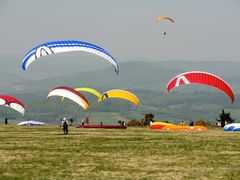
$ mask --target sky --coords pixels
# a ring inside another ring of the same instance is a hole
[[[15,0],[0,0],[0,19],[1,23],[0,30],[0,55],[17,55],[21,59],[33,47],[44,42],[59,40],[76,40],[85,41],[99,45],[110,52],[118,61],[143,60],[161,61],[166,60],[221,60],[240,61],[240,25],[239,21],[240,13],[240,0],[134,0],[50,0],[27,0],[23,1]],[[170,23],[166,21],[155,23],[155,18],[162,15],[166,15],[172,17],[176,23]],[[168,34],[163,35],[164,31]]]

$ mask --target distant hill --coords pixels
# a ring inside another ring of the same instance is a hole
[[[235,93],[239,94],[239,75],[236,69],[240,67],[240,63],[234,62],[200,62],[177,61],[171,62],[164,61],[166,62],[128,62],[120,64],[120,73],[117,75],[114,71],[112,66],[108,64],[101,68],[86,71],[74,72],[72,73],[68,71],[68,74],[58,74],[57,76],[49,74],[48,78],[44,76],[39,76],[39,79],[36,78],[28,79],[32,76],[27,76],[24,81],[9,83],[3,87],[3,90],[6,86],[13,87],[11,93],[16,93],[20,94],[38,92],[45,92],[45,94],[54,87],[63,85],[73,87],[79,87],[86,86],[98,89],[100,91],[104,91],[115,88],[128,89],[150,90],[160,92],[165,92],[166,85],[171,78],[176,75],[191,70],[198,70],[205,71],[216,74],[227,81],[233,89]],[[188,88],[188,91],[204,91],[217,92],[215,89],[203,86],[195,86],[198,88]],[[52,68],[58,72],[58,68]],[[232,66],[233,70],[231,72],[230,70]],[[21,72],[21,77],[24,72]],[[57,67],[62,65],[56,65]]]
[[[160,66],[155,66],[150,63],[136,62],[128,62],[130,63],[125,63],[120,66],[120,72],[118,75],[114,73],[113,68],[109,67],[91,71],[85,72],[74,73],[55,77],[50,77],[38,80],[26,80],[28,81],[12,84],[15,86],[26,86],[25,91],[30,92],[43,91],[47,91],[52,88],[56,86],[63,85],[74,87],[85,86],[94,87],[101,90],[107,90],[112,88],[133,89],[142,89],[159,91],[163,89],[166,85],[167,81],[174,75],[179,72],[177,70]]]
[[[239,94],[239,75],[240,63],[223,61],[222,62],[190,61],[165,61],[155,62],[146,60],[142,61],[132,61],[123,63],[119,60],[120,71],[118,75],[114,73],[114,68],[106,61],[97,59],[92,56],[89,58],[75,54],[71,57],[63,56],[58,56],[51,59],[42,58],[41,62],[34,62],[26,72],[21,69],[21,58],[8,56],[4,57],[0,56],[0,77],[0,91],[5,94],[15,95],[26,104],[26,113],[25,118],[30,118],[38,120],[45,120],[50,122],[54,122],[62,116],[73,116],[78,119],[82,118],[88,115],[93,117],[97,120],[106,120],[112,122],[111,118],[118,119],[126,119],[143,118],[145,113],[154,113],[157,120],[166,120],[177,121],[180,119],[205,119],[213,121],[217,118],[219,112],[223,108],[232,112],[233,118],[240,119],[239,104],[240,106],[239,96],[237,95],[234,103],[230,104],[228,97],[214,88],[198,85],[180,87],[167,94],[165,89],[168,82],[173,76],[186,71],[195,70],[205,71],[216,74],[226,80],[232,86],[235,93]],[[141,101],[142,105],[138,108],[129,103],[122,100],[113,100],[104,102],[100,105],[96,103],[96,97],[90,95],[85,93],[91,104],[91,108],[89,112],[83,112],[78,106],[68,101],[59,104],[59,98],[50,102],[45,100],[49,90],[60,85],[75,87],[81,87],[86,86],[95,88],[101,92],[111,89],[117,88],[129,90],[137,95]],[[6,111],[5,108],[0,110],[3,117],[8,116],[22,118],[11,111]],[[107,118],[111,112],[112,116]]]

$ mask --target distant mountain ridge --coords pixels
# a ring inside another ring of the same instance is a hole
[[[83,86],[97,87],[101,89],[115,88],[132,89],[138,89],[158,91],[163,90],[171,78],[176,75],[188,71],[197,70],[209,72],[215,74],[219,76],[228,82],[233,88],[236,93],[239,93],[239,77],[238,70],[240,67],[240,63],[236,62],[202,62],[180,61],[166,61],[162,62],[127,62],[120,64],[120,71],[118,75],[114,73],[113,67],[108,64],[100,68],[96,69],[93,68],[89,70],[81,70],[78,72],[72,71],[74,72],[69,71],[62,74],[58,68],[59,64],[55,64],[52,71],[55,71],[55,75],[51,75],[51,72],[47,77],[45,73],[42,77],[39,73],[38,79],[35,77],[31,78],[31,74],[35,74],[33,70],[28,74],[25,72],[23,72],[16,74],[23,79],[18,82],[14,81],[10,85],[16,86],[20,86],[27,87],[20,93],[28,92],[32,92],[48,90],[56,86],[63,85],[74,87]],[[46,72],[48,72],[45,68],[41,68]],[[24,73],[27,75],[23,78],[22,78]],[[38,71],[41,71],[39,68]]]
[[[240,119],[240,114],[239,110],[240,105],[239,92],[240,86],[238,69],[240,69],[240,62],[231,62],[223,61],[219,62],[193,61],[161,61],[157,62],[149,61],[135,61],[122,63],[119,59],[120,71],[118,75],[114,72],[114,68],[107,62],[98,59],[73,56],[67,60],[65,56],[58,59],[42,59],[41,62],[36,62],[26,71],[21,70],[21,62],[19,62],[19,57],[14,59],[9,57],[3,59],[0,55],[0,63],[4,62],[0,69],[0,92],[6,94],[15,95],[25,103],[27,109],[25,117],[37,120],[45,120],[53,123],[62,116],[73,116],[78,119],[86,114],[72,102],[67,101],[61,104],[58,99],[50,101],[45,100],[49,90],[57,86],[83,87],[85,86],[94,88],[102,92],[111,89],[118,88],[128,90],[136,94],[139,98],[142,105],[138,108],[127,102],[119,100],[115,100],[103,102],[101,105],[97,104],[95,97],[85,93],[90,102],[91,106],[90,110],[87,114],[92,117],[98,120],[102,120],[110,118],[109,113],[113,115],[115,119],[121,119],[142,118],[144,114],[150,112],[156,114],[156,119],[177,121],[180,119],[203,119],[214,120],[219,111],[223,108],[232,112],[235,119]],[[193,70],[206,71],[217,75],[227,81],[233,89],[236,95],[235,103],[231,104],[227,96],[214,88],[198,85],[180,87],[169,93],[166,92],[166,86],[169,80],[174,76],[181,73]],[[13,118],[17,115],[4,109],[1,112],[3,116],[10,113]],[[76,114],[76,109],[81,110]]]

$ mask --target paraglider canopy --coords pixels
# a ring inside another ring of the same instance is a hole
[[[167,22],[175,23],[174,22],[174,21],[171,17],[167,16],[160,16],[156,18],[155,21],[156,23],[160,23],[158,22],[165,20]],[[164,37],[167,33],[165,32],[163,33]]]
[[[86,87],[78,87],[80,88],[75,88],[76,91],[83,91],[91,93],[97,96],[98,97],[100,97],[101,94],[96,90],[92,88]]]
[[[158,23],[163,20],[166,20],[172,23],[174,23],[174,21],[171,17],[167,16],[160,16],[156,18],[155,21],[156,22]]]
[[[141,105],[140,104],[140,102],[138,98],[132,93],[128,91],[119,89],[114,89],[110,90],[104,93],[99,97],[98,101],[99,103],[108,98],[118,98],[127,100],[131,102],[137,106]]]
[[[79,92],[69,87],[64,86],[60,86],[55,88],[50,91],[47,97],[48,99],[52,96],[58,96],[65,97],[75,102],[80,105],[83,109],[88,110],[89,108],[89,104],[86,98]]]
[[[44,122],[30,120],[26,121],[24,121],[17,124],[17,125],[22,126],[44,126],[47,124]]]
[[[24,115],[25,111],[25,107],[23,103],[14,97],[5,95],[0,95],[0,105],[3,105],[11,108],[15,110],[23,115]]]
[[[76,88],[73,90],[79,91],[88,92],[93,94],[97,96],[98,97],[100,97],[101,94],[96,90],[92,88],[84,87],[78,87],[80,88]],[[64,99],[64,97],[62,97],[62,102]]]
[[[234,100],[234,94],[231,87],[227,84],[224,80],[217,76],[206,72],[196,71],[189,71],[191,72],[186,72],[178,75],[172,78],[167,85],[167,90],[168,92],[177,87],[180,86],[188,84],[201,84],[211,86],[216,88],[217,89],[222,91],[223,92],[227,95],[228,95],[231,100],[232,104]]]
[[[230,123],[232,124],[228,124],[224,126],[224,131],[240,131],[240,123]]]
[[[41,58],[43,56],[47,56],[53,54],[70,52],[75,51],[82,51],[94,54],[105,59],[111,63],[114,67],[115,68],[115,72],[118,73],[119,72],[119,68],[118,64],[111,54],[110,54],[104,49],[96,45],[91,43],[74,40],[66,40],[64,41],[57,41],[47,42],[39,45],[31,49],[25,56],[22,63],[22,69],[25,70],[29,67],[29,65],[37,59]]]

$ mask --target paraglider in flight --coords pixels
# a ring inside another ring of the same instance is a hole
[[[45,56],[53,54],[69,52],[76,51],[82,51],[94,54],[103,58],[110,62],[114,67],[115,68],[115,72],[118,73],[119,72],[119,68],[118,64],[114,58],[104,49],[96,45],[89,43],[80,41],[72,40],[69,40],[65,41],[59,41],[47,42],[39,45],[30,50],[25,56],[22,63],[22,70],[26,70],[31,63],[43,56]]]
[[[174,21],[171,17],[167,16],[160,16],[156,18],[155,21],[156,22],[158,23],[163,20],[166,20],[171,22],[174,23]]]
[[[91,88],[85,87],[81,87],[83,88],[75,88],[74,90],[78,91],[82,91],[91,93],[97,96],[98,97],[100,97],[101,94],[96,90]],[[62,97],[62,102],[64,99],[64,97]]]
[[[0,95],[0,105],[3,105],[11,108],[17,111],[23,115],[24,115],[25,111],[25,107],[23,103],[17,99],[11,96],[4,95]]]
[[[104,93],[99,97],[98,101],[99,103],[103,101],[104,99],[111,98],[118,98],[127,100],[133,103],[137,106],[141,105],[140,104],[140,102],[138,98],[133,94],[131,92],[119,89],[112,89],[114,90],[110,90]]]
[[[60,86],[55,88],[50,91],[47,97],[48,99],[52,96],[58,96],[65,97],[75,102],[80,105],[83,109],[88,110],[89,108],[89,104],[86,98],[79,92],[69,87],[64,86]]]
[[[167,90],[168,92],[175,88],[176,87],[187,84],[202,84],[214,87],[220,90],[226,94],[230,97],[232,104],[234,100],[234,94],[231,88],[224,80],[217,76],[206,72],[196,71],[192,71],[190,72],[186,72],[182,74],[180,74],[176,76],[170,80],[167,86]]]
[[[155,21],[157,23],[158,23],[163,20],[166,20],[172,23],[174,23],[174,20],[168,16],[160,16],[156,18]],[[167,33],[165,32],[163,33],[164,37]]]

